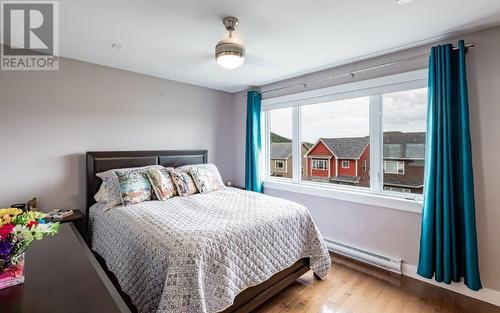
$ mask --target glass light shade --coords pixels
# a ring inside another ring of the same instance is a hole
[[[224,68],[229,69],[234,69],[239,67],[244,63],[245,59],[243,56],[236,55],[232,54],[223,54],[218,56],[217,56],[216,60],[218,64]]]

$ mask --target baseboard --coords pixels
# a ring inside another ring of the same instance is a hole
[[[432,279],[428,279],[416,274],[416,266],[408,264],[401,260],[401,259],[388,257],[380,254],[364,250],[344,244],[325,239],[326,245],[329,251],[339,254],[351,259],[367,264],[410,277],[463,295],[498,306],[500,306],[500,292],[492,289],[484,288],[478,291],[473,291],[467,288],[463,282],[449,284],[439,283]]]
[[[402,262],[401,259],[393,258],[385,256],[372,252],[353,247],[348,245],[325,239],[326,245],[329,251],[336,253],[361,262],[393,272],[400,274],[402,273],[401,266]]]
[[[437,282],[432,279],[428,279],[421,276],[416,273],[417,269],[416,266],[402,262],[402,274],[409,277],[443,288],[472,298],[492,304],[500,307],[500,291],[484,288],[478,291],[473,291],[467,288],[463,282],[458,283],[446,284]]]

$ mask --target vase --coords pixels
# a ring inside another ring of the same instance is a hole
[[[25,279],[24,278],[25,254],[23,253],[18,256],[14,257],[13,256],[7,266],[0,268],[0,289],[6,288],[23,283]]]

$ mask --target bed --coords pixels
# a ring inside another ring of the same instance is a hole
[[[190,151],[140,151],[118,152],[87,152],[87,239],[91,248],[105,264],[102,264],[116,280],[120,288],[131,301],[130,305],[139,312],[249,312],[286,287],[311,268],[319,278],[325,278],[330,267],[330,259],[322,239],[307,210],[296,203],[256,193],[230,188],[206,194],[197,194],[186,197],[175,197],[165,201],[152,201],[106,210],[99,204],[94,203],[93,196],[98,190],[100,182],[95,173],[115,168],[136,167],[156,164],[173,167],[207,162],[207,150]]]

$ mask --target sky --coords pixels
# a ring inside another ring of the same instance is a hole
[[[359,98],[302,106],[302,141],[314,143],[319,138],[329,137],[334,138],[367,136],[369,132],[369,96]],[[425,131],[426,125],[427,95],[427,88],[392,93],[383,95],[383,131],[400,131],[404,132]],[[271,111],[271,131],[288,138],[292,138],[292,108]]]

